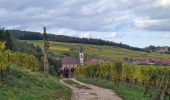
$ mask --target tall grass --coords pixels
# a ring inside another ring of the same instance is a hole
[[[72,93],[72,91],[68,88],[62,85],[56,77],[51,76],[50,75],[48,79],[45,78],[44,75],[38,72],[32,72],[26,69],[17,67],[13,67],[12,72],[10,76],[7,74],[7,78],[6,76],[3,81],[0,81],[0,100],[59,100],[70,100]],[[4,74],[5,76],[5,73]]]

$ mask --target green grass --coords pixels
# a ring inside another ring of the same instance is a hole
[[[23,68],[13,68],[12,71],[11,78],[9,78],[5,77],[3,81],[0,81],[0,100],[71,100],[72,90],[65,86],[61,84],[57,78],[52,76],[49,76],[48,79],[44,78],[44,75],[38,72],[32,72]]]
[[[144,88],[138,87],[132,87],[123,85],[117,86],[113,84],[113,82],[102,80],[92,79],[80,77],[77,77],[79,78],[75,78],[78,80],[85,83],[91,84],[105,88],[110,89],[114,91],[121,97],[125,100],[151,100],[151,98],[149,97],[145,97],[143,96],[144,92]]]
[[[131,57],[135,58],[146,57],[165,58],[170,58],[170,55],[166,54],[150,53],[135,51],[122,48],[113,46],[103,46],[87,44],[84,44],[84,51],[85,57],[94,58],[102,58],[107,60],[113,58],[118,58]],[[74,57],[78,57],[79,50],[80,46],[80,44],[76,43],[72,43],[56,42],[50,42],[50,47],[49,51],[52,52],[57,55],[66,54],[68,54]],[[30,40],[26,41],[29,43],[33,43],[34,45],[38,45],[42,47],[43,45],[43,41],[28,41]]]

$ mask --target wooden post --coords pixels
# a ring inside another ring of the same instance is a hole
[[[166,77],[164,73],[160,78],[159,82],[158,80],[158,85],[157,86],[155,95],[153,96],[153,100],[159,100],[160,99],[161,91],[162,88],[164,84],[165,78]]]
[[[0,69],[1,75],[0,73],[1,79],[2,81],[3,78],[3,71],[4,70]]]
[[[49,70],[48,63],[48,44],[49,46],[48,41],[48,37],[46,31],[46,27],[44,27],[44,34],[43,32],[44,38],[44,74],[47,79],[48,77]]]
[[[167,74],[166,84],[165,82],[165,84],[163,92],[164,94],[162,100],[163,100],[167,99],[165,98],[168,97],[168,88],[169,78]]]

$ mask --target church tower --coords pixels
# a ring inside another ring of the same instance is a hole
[[[84,65],[84,57],[83,48],[81,44],[80,49],[79,55],[80,65]]]

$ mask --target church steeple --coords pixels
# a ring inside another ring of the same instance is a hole
[[[84,65],[84,55],[83,50],[83,46],[81,44],[80,49],[79,55],[80,65]]]
[[[80,49],[80,53],[83,53],[83,46],[81,44]]]

